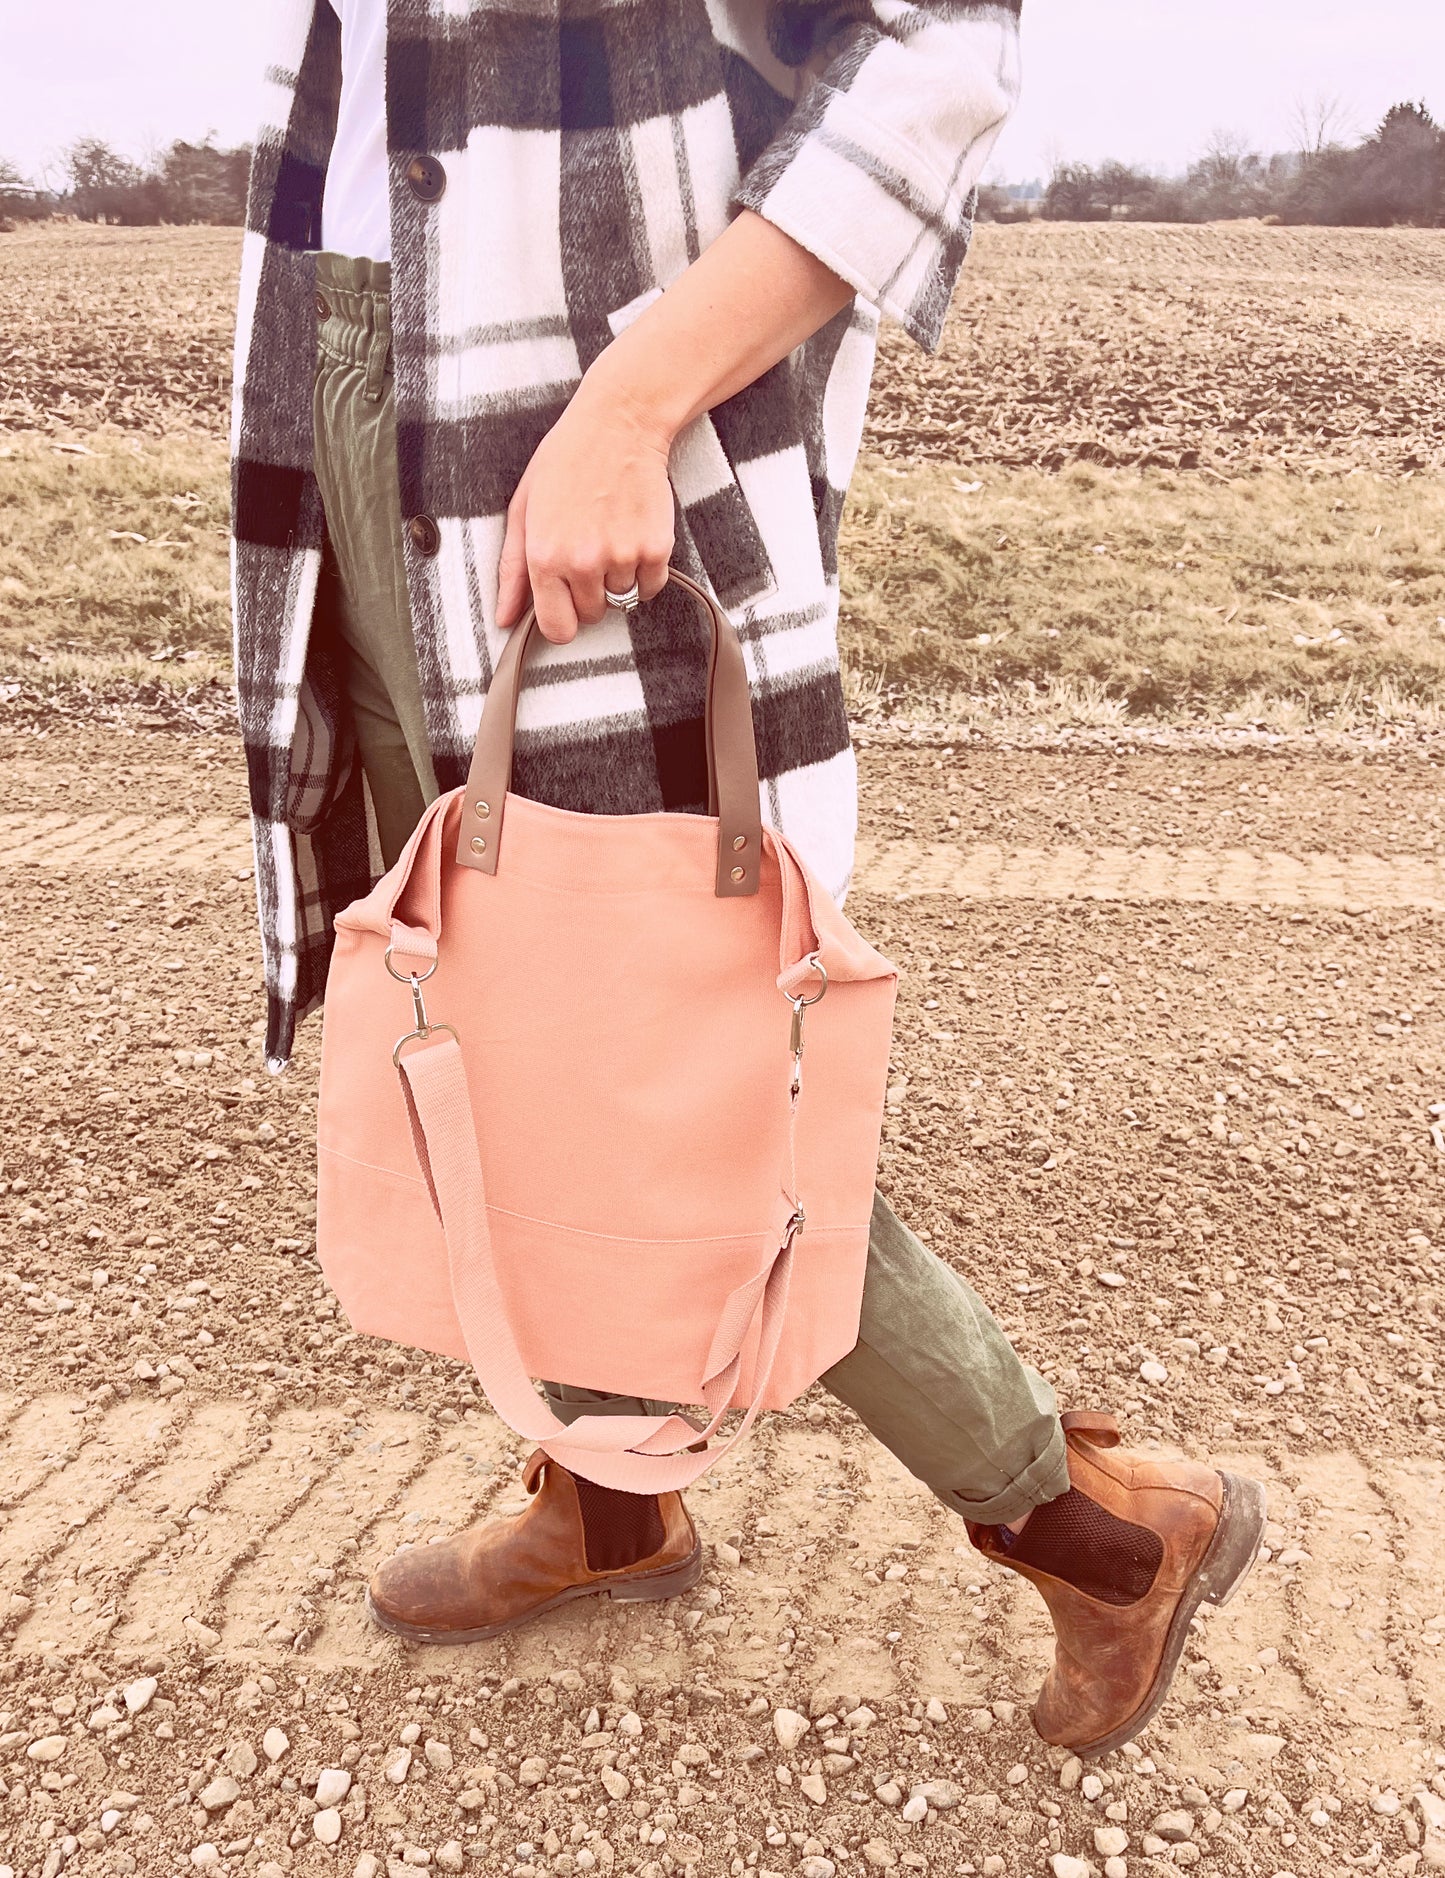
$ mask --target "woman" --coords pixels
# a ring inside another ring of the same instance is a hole
[[[879,312],[934,348],[967,244],[973,185],[1016,90],[1016,7],[968,0],[588,0],[291,0],[255,161],[243,273],[233,432],[236,636],[271,1007],[267,1055],[278,1069],[323,988],[334,914],[371,884],[366,796],[383,864],[392,862],[427,801],[462,781],[495,658],[531,598],[549,647],[530,671],[519,711],[514,787],[523,795],[595,813],[704,809],[700,625],[662,584],[670,561],[709,583],[745,640],[767,819],[795,840],[822,881],[841,897],[850,873],[857,800],[835,645],[837,521],[859,440]],[[1087,1752],[1118,1745],[1140,1729],[1164,1698],[1194,1609],[1231,1591],[1252,1562],[1264,1518],[1258,1489],[1206,1467],[1123,1454],[1110,1417],[1057,1414],[1049,1385],[1022,1366],[983,1304],[877,1198],[858,1348],[824,1379],[944,1502],[962,1514],[979,1549],[1036,1581],[1050,1607],[1062,1647],[1035,1714],[1045,1738]],[[487,1637],[574,1596],[665,1597],[696,1581],[701,1547],[680,1495],[634,1496],[595,1487],[538,1452],[527,1467],[528,1512],[393,1558],[371,1583],[371,1612],[386,1628],[427,1640]],[[547,1387],[558,1411],[640,1410],[577,1380]]]

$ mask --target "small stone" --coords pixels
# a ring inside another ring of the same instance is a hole
[[[640,1737],[643,1732],[643,1724],[639,1716],[630,1710],[620,1716],[616,1724],[616,1733],[629,1738]]]
[[[1083,1776],[1079,1784],[1081,1794],[1086,1801],[1094,1801],[1100,1798],[1104,1791],[1103,1783],[1098,1775],[1090,1773]]]
[[[197,1868],[208,1869],[218,1867],[221,1861],[221,1855],[218,1848],[212,1842],[202,1842],[192,1849],[189,1856],[191,1864]]]
[[[312,1829],[317,1840],[324,1845],[335,1845],[341,1836],[342,1824],[340,1813],[333,1806],[317,1811],[312,1820]]]
[[[240,1741],[231,1744],[223,1756],[223,1764],[232,1775],[239,1779],[246,1779],[255,1773],[258,1765],[258,1758],[254,1749],[249,1742]]]
[[[1192,1838],[1195,1824],[1193,1816],[1189,1812],[1180,1809],[1161,1812],[1152,1823],[1151,1829],[1154,1834],[1170,1843],[1177,1844]]]
[[[812,1804],[820,1806],[826,1803],[828,1797],[826,1784],[822,1776],[817,1774],[809,1774],[802,1777],[798,1783],[800,1790]]]
[[[835,1862],[825,1856],[815,1854],[804,1857],[799,1868],[800,1878],[835,1878],[837,1868]]]
[[[359,1855],[354,1868],[352,1878],[379,1878],[380,1870],[380,1863],[376,1856],[368,1852],[364,1852]]]
[[[738,1548],[726,1542],[717,1542],[714,1547],[715,1555],[719,1563],[730,1569],[734,1569],[741,1565],[741,1554]]]
[[[116,1790],[104,1796],[102,1807],[107,1810],[113,1810],[123,1813],[133,1810],[140,1804],[139,1796],[124,1790]]]
[[[970,1724],[974,1731],[984,1735],[994,1727],[994,1717],[988,1709],[979,1709],[971,1712],[970,1717]]]
[[[279,1760],[287,1751],[290,1745],[288,1737],[279,1727],[271,1726],[265,1732],[262,1739],[262,1748],[268,1760],[273,1763]]]
[[[1005,1869],[1004,1860],[998,1854],[992,1854],[985,1857],[982,1866],[983,1878],[1000,1878]]]
[[[927,1802],[921,1794],[914,1793],[904,1805],[901,1814],[902,1819],[910,1823],[918,1823],[926,1818],[928,1809]]]
[[[435,1771],[448,1772],[453,1766],[453,1751],[449,1745],[436,1739],[428,1739],[424,1744],[423,1752],[428,1763]]]
[[[437,1851],[434,1861],[440,1870],[450,1873],[461,1873],[464,1868],[464,1850],[461,1842],[454,1839],[443,1844]]]
[[[1091,1867],[1086,1860],[1057,1851],[1051,1856],[1050,1865],[1055,1878],[1091,1878]]]
[[[124,1816],[118,1809],[110,1808],[102,1811],[100,1815],[100,1825],[102,1832],[109,1834]]]
[[[889,1779],[874,1789],[874,1798],[881,1804],[890,1808],[896,1807],[902,1802],[903,1792],[896,1782]]]
[[[392,1751],[385,1760],[383,1770],[386,1778],[391,1784],[400,1785],[406,1781],[412,1759],[411,1747],[401,1746]],[[525,1782],[525,1771],[522,1776]]]
[[[1095,1828],[1093,1836],[1096,1851],[1102,1856],[1107,1857],[1119,1856],[1126,1851],[1129,1841],[1128,1835],[1122,1826],[1110,1825]]]
[[[1166,1366],[1154,1360],[1146,1360],[1139,1366],[1139,1375],[1146,1383],[1158,1385],[1167,1382],[1169,1377],[1169,1372]]]
[[[102,1731],[120,1721],[121,1713],[108,1703],[97,1707],[88,1718],[87,1727],[94,1731]]]
[[[927,1805],[941,1812],[953,1810],[961,1805],[965,1797],[962,1787],[948,1779],[934,1779],[914,1785],[913,1794],[922,1797]]]
[[[612,1799],[618,1801],[626,1799],[631,1791],[631,1783],[628,1777],[615,1767],[604,1766],[599,1772],[602,1785]]]
[[[1395,1817],[1399,1812],[1402,1805],[1398,1796],[1393,1790],[1387,1790],[1371,1798],[1370,1804],[1371,1811],[1380,1817]]]
[[[323,1810],[339,1806],[346,1798],[350,1791],[353,1779],[352,1773],[347,1769],[327,1768],[321,1771],[315,1789],[315,1800],[318,1807]]]
[[[132,1715],[140,1714],[148,1707],[158,1690],[158,1679],[153,1676],[146,1676],[132,1681],[123,1688],[123,1699],[127,1712]]]
[[[234,1777],[228,1774],[220,1774],[202,1788],[197,1797],[199,1802],[208,1812],[222,1809],[232,1804],[240,1795],[240,1787]]]
[[[405,1725],[400,1732],[399,1739],[401,1744],[409,1747],[414,1745],[419,1740],[421,1733],[420,1725],[413,1722]]]
[[[1238,1742],[1240,1752],[1258,1759],[1274,1760],[1286,1745],[1285,1739],[1277,1735],[1262,1733],[1252,1733],[1243,1736]]]
[[[938,1725],[948,1722],[948,1710],[944,1704],[937,1696],[928,1698],[925,1708],[925,1719]]]
[[[68,1744],[67,1737],[60,1735],[52,1735],[40,1738],[30,1743],[26,1750],[27,1758],[42,1763],[52,1763],[64,1755]]]
[[[1018,1763],[1010,1768],[1006,1776],[1006,1783],[1011,1786],[1019,1786],[1027,1782],[1029,1775],[1029,1770],[1026,1764]]]
[[[221,1638],[219,1633],[193,1616],[188,1615],[183,1618],[182,1627],[187,1636],[204,1649],[213,1650],[219,1646]]]
[[[870,1840],[862,1846],[862,1856],[868,1864],[876,1869],[891,1869],[898,1864],[898,1856],[886,1842],[878,1840]]]
[[[1083,1771],[1082,1761],[1076,1756],[1071,1755],[1064,1760],[1059,1769],[1058,1780],[1062,1790],[1071,1791],[1078,1787]]]
[[[1246,1804],[1249,1796],[1248,1789],[1242,1788],[1232,1788],[1227,1790],[1220,1801],[1221,1810],[1226,1814],[1230,1814],[1240,1811]]]
[[[773,1712],[772,1723],[776,1739],[785,1752],[793,1752],[811,1728],[808,1718],[797,1711],[787,1708],[778,1708]]]
[[[1126,1860],[1119,1855],[1106,1860],[1104,1866],[1105,1878],[1128,1878],[1128,1865]]]

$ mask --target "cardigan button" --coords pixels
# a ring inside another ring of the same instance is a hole
[[[424,203],[433,203],[443,195],[446,187],[446,172],[439,160],[429,155],[416,155],[409,160],[404,173],[406,181],[416,199]]]
[[[324,295],[319,292],[315,296],[315,309],[318,319],[325,320],[330,317],[330,305]]]
[[[439,552],[441,541],[440,531],[436,520],[428,514],[420,513],[410,517],[405,524],[407,536],[415,550],[423,556],[432,557]]]

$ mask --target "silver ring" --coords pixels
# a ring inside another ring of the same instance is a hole
[[[634,580],[631,586],[622,593],[615,593],[604,585],[604,597],[609,606],[630,612],[640,604],[640,592],[638,583]]]

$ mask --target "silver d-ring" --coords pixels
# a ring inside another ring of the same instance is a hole
[[[432,976],[437,968],[438,960],[434,960],[426,972],[419,974],[408,972],[398,972],[391,964],[393,947],[388,945],[384,954],[384,963],[389,974],[400,983],[424,983]]]
[[[818,973],[821,982],[815,994],[810,997],[798,996],[792,1001],[804,1008],[810,1007],[820,1001],[826,993],[829,981],[827,972],[818,954],[814,953],[809,956],[806,962]]]
[[[609,606],[627,611],[634,610],[640,603],[640,591],[638,582],[634,580],[631,586],[622,593],[617,593],[603,585],[604,597]]]
[[[444,1032],[451,1036],[454,1042],[459,1043],[458,1032],[448,1023],[437,1023],[418,1028],[404,1034],[397,1042],[393,1051],[393,1064],[400,1068],[400,1058],[403,1047],[409,1041],[426,1039],[433,1035]]]

